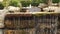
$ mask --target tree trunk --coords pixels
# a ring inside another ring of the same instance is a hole
[[[48,6],[51,6],[52,4],[52,0],[47,0],[48,2],[47,1]]]
[[[60,6],[60,1],[59,3],[59,8]]]

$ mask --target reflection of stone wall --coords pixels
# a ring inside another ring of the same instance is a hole
[[[34,19],[38,22],[36,22],[37,26],[36,24],[37,33],[40,34],[54,34],[56,31],[57,23],[56,25],[57,21],[57,17],[53,15],[46,15],[44,16],[36,17],[36,19]],[[37,23],[38,23],[38,24],[37,25]]]
[[[32,29],[26,29],[14,30],[4,30],[4,34],[35,34],[35,29],[34,28]]]
[[[24,30],[23,32],[27,34],[50,34],[51,33],[51,34],[55,34],[56,33],[56,27],[57,27],[57,24],[56,23],[57,23],[57,16],[52,14],[52,15],[29,16],[31,17],[23,16],[22,17],[20,16],[20,17],[16,17],[16,16],[15,17],[6,17],[6,19],[5,19],[5,27],[10,30],[9,31],[8,30],[5,31],[5,34],[7,33],[8,34],[8,31],[10,34],[14,34],[18,32],[18,34],[19,34],[20,31],[20,34],[24,34],[21,32],[22,30]],[[23,27],[21,28],[21,27]],[[16,32],[16,31],[18,31]],[[19,28],[20,27],[20,28]],[[31,30],[32,29],[32,30]],[[20,30],[21,30],[21,31]],[[13,31],[13,32],[12,31]],[[12,32],[12,33],[11,33]],[[14,33],[13,32],[14,32]],[[29,33],[28,33],[29,32]]]
[[[5,21],[5,26],[8,28],[33,28],[35,26],[35,22],[33,18],[34,17],[15,17],[17,18],[14,17],[12,18],[6,18]]]
[[[0,34],[3,34],[3,30],[1,28],[0,30]]]

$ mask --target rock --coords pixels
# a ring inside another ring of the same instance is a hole
[[[0,28],[4,28],[4,19],[7,11],[4,9],[5,10],[0,10]]]
[[[37,7],[33,7],[28,9],[30,13],[31,12],[40,12],[41,10],[41,9]]]
[[[19,7],[9,6],[8,9],[10,11],[19,12],[20,10],[20,8]]]
[[[43,10],[49,12],[47,11],[59,12],[60,12],[60,8],[58,7],[52,6],[48,6],[50,7],[43,8]]]

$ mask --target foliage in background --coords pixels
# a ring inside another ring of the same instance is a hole
[[[29,4],[32,4],[32,6],[38,6],[39,3],[47,3],[47,0],[4,0],[3,3],[3,4],[5,7],[10,5],[11,6],[16,6],[14,7],[21,6],[22,3],[22,6],[27,7],[25,6],[29,6]],[[60,0],[52,0],[53,3],[58,3]]]
[[[31,5],[34,6],[38,6],[39,4],[38,0],[32,0]]]
[[[17,0],[11,0],[9,4],[11,6],[19,7],[19,1]]]
[[[31,3],[32,6],[38,6],[40,4],[38,3]]]
[[[1,2],[0,4],[0,9],[3,9],[4,7],[4,6]]]
[[[34,0],[31,2],[36,2],[43,3],[47,3],[48,0]],[[53,3],[57,3],[60,2],[60,0],[52,0]]]
[[[10,0],[9,1],[7,0],[3,0],[3,4],[5,8],[6,7],[9,6]]]
[[[59,3],[59,0],[52,0],[53,3]]]
[[[29,6],[31,3],[30,1],[21,1],[22,6],[25,7]]]
[[[31,6],[38,6],[40,2],[41,3],[47,3],[46,0],[32,0],[31,4],[33,5]]]
[[[30,0],[28,1],[21,1],[22,6],[25,7],[29,6],[31,4],[33,6],[38,6],[40,2],[39,2],[35,0]]]

